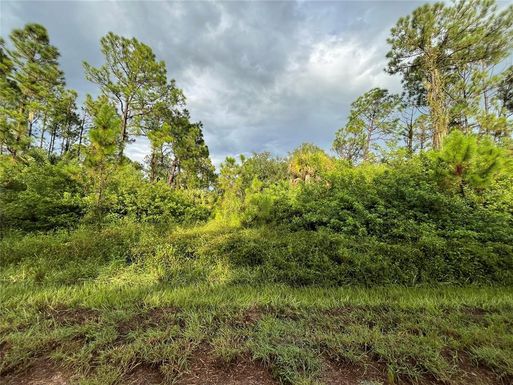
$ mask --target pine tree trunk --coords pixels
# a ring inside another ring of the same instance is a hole
[[[407,124],[407,149],[410,155],[413,154],[414,131],[414,122],[413,118],[414,116],[414,112],[412,108],[410,115],[410,116],[406,124]]]
[[[44,143],[44,135],[46,131],[46,126],[47,116],[46,111],[43,118],[43,123],[40,136],[40,144],[39,146],[42,150]]]
[[[175,158],[171,165],[168,178],[168,185],[171,186],[174,184],[175,180],[175,176],[176,170],[178,166],[178,159]]]
[[[53,153],[55,144],[56,134],[56,128],[52,129],[51,134],[50,142],[48,151],[48,155],[50,155]]]
[[[408,127],[408,132],[407,145],[407,149],[410,155],[411,154],[413,153],[413,137],[414,133],[413,130],[413,126],[411,123]]]
[[[81,148],[82,144],[83,134],[85,122],[85,115],[82,119],[80,126],[79,137],[78,149],[77,154],[77,159],[80,160]]]
[[[18,151],[18,146],[21,140],[21,133],[24,128],[24,123],[22,120],[18,120],[18,125],[17,123],[18,128],[16,131],[16,135],[14,147],[13,145],[11,153],[13,157],[13,159],[17,159]],[[24,106],[23,104],[20,108],[20,116],[26,117],[25,116],[25,111]]]
[[[31,141],[33,129],[33,121],[34,115],[33,117],[33,112],[29,112],[28,119],[28,140],[29,138],[28,144],[28,148],[32,147],[31,146]]]
[[[431,62],[429,66],[430,70],[430,77],[428,82],[426,82],[427,94],[427,102],[430,109],[431,120],[433,131],[433,137],[432,139],[433,149],[437,150],[441,149],[444,137],[447,135],[448,127],[448,118],[445,103],[445,99],[442,75],[441,75],[439,70],[436,66],[433,59],[430,59]]]
[[[121,140],[119,152],[118,156],[120,162],[123,158],[125,145],[128,140],[128,132],[127,128],[129,112],[128,107],[128,101],[125,101],[125,107],[123,111],[122,118],[121,136]]]
[[[154,182],[156,180],[157,168],[157,155],[155,149],[153,149],[151,154],[150,169],[150,182]]]

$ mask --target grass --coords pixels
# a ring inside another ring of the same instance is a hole
[[[15,237],[0,241],[0,384],[30,384],[31,378],[50,384],[63,383],[51,378],[65,378],[69,384],[89,385],[142,384],[316,384],[382,385],[387,384],[509,384],[513,379],[513,291],[510,287],[460,287],[439,285],[432,287],[297,287],[276,284],[242,285],[231,280],[230,266],[222,263],[206,267],[193,262],[191,266],[173,260],[167,249],[158,256],[160,264],[128,263],[123,253],[130,243],[108,231],[91,238],[91,233],[55,234],[49,244],[44,236]],[[166,279],[162,279],[161,263],[168,263]]]
[[[378,377],[364,380],[396,383],[434,380],[457,384],[469,371],[466,364],[487,374],[483,381],[506,382],[513,378],[513,292],[507,288],[404,288],[394,287],[370,289],[356,288],[292,288],[284,286],[227,286],[171,287],[142,274],[130,276],[126,273],[118,279],[95,279],[73,285],[45,285],[5,282],[0,286],[2,359],[0,370],[6,378],[23,372],[43,357],[73,373],[78,384],[121,384],[137,366],[146,365],[160,372],[165,383],[179,382],[197,351],[206,349],[219,362],[230,363],[242,359],[254,360],[270,371],[277,382],[296,384],[322,384],[325,372],[334,365],[368,369]]]

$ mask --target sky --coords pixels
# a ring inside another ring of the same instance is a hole
[[[82,64],[84,60],[95,66],[104,63],[99,47],[99,39],[109,31],[128,37],[135,37],[152,48],[158,59],[166,61],[168,74],[184,92],[192,119],[203,123],[205,136],[214,164],[218,165],[227,156],[266,151],[283,156],[302,143],[309,141],[329,151],[337,129],[345,124],[352,100],[373,87],[382,87],[398,93],[401,79],[385,74],[387,45],[386,38],[399,17],[409,14],[422,3],[411,1],[314,1],[224,2],[202,1],[176,2],[154,1],[0,1],[0,33],[6,39],[12,29],[22,27],[29,22],[40,23],[48,29],[51,41],[61,52],[60,64],[65,73],[68,87],[77,90],[82,98],[88,93],[98,95],[98,87],[85,79]],[[149,152],[148,143],[142,137],[129,147],[128,155],[139,162]]]

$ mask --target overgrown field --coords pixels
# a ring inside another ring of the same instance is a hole
[[[403,78],[398,94],[379,87],[391,83],[376,75],[376,60],[352,60],[377,41],[342,33],[345,22],[355,34],[368,17],[343,17],[338,28],[316,28],[325,22],[302,4],[251,4],[248,12],[218,5],[203,29],[217,43],[238,49],[201,59],[201,49],[170,52],[181,44],[176,29],[189,24],[185,4],[176,14],[185,22],[158,29],[158,51],[136,38],[109,32],[100,39],[101,61],[83,50],[91,45],[76,41],[62,58],[96,58],[94,65],[83,62],[84,76],[93,86],[76,91],[67,87],[59,53],[44,25],[29,23],[0,38],[0,385],[139,385],[143,384],[232,385],[308,384],[371,385],[419,384],[513,385],[513,30],[513,7],[487,0],[458,0],[425,4],[399,18],[387,37],[386,72]],[[244,26],[244,17],[272,5],[272,19],[292,30],[294,44],[283,44],[282,33],[258,24],[267,17],[251,17],[250,28]],[[351,69],[354,82],[336,81],[340,58],[371,67]],[[180,67],[196,94],[190,107],[173,74]],[[343,99],[366,84],[373,87],[349,103],[332,100],[337,82],[344,88]],[[338,115],[348,119],[334,127],[331,149],[327,151],[326,123]],[[215,74],[240,74],[243,67],[251,74],[246,81],[219,82]],[[251,44],[227,44],[223,37],[249,36],[252,30],[259,35]],[[310,138],[324,145],[305,142],[285,154],[285,146],[299,143],[307,129],[317,131]],[[275,42],[293,49],[285,61],[275,57]],[[322,16],[336,22],[333,4],[327,4]],[[364,15],[388,17],[399,8],[382,15],[370,5]],[[180,59],[169,68],[160,56],[166,53]],[[203,133],[203,123],[214,146],[213,159]],[[271,60],[253,55],[260,46],[270,53]],[[235,69],[219,64],[227,54]],[[354,47],[339,56],[339,43]],[[208,95],[208,103],[198,103],[197,95]],[[375,39],[385,37],[373,24]],[[165,47],[166,35],[172,36],[173,46]],[[313,111],[299,110],[313,100]],[[281,23],[289,9],[293,19]],[[280,153],[252,152],[273,148]],[[124,7],[126,17],[136,8]]]
[[[1,272],[0,305],[1,383],[12,384],[317,384],[509,384],[513,378],[513,291],[507,286],[486,287],[466,286],[405,287],[392,284],[367,288],[373,281],[356,283],[356,275],[343,274],[353,286],[295,287],[270,261],[245,265],[232,256],[237,255],[247,260],[250,249],[258,256],[259,245],[255,234],[233,229],[207,227],[185,230],[164,230],[128,222],[100,229],[86,227],[70,232],[6,236],[0,243]],[[392,277],[400,272],[400,267],[387,271],[375,261],[368,273]],[[315,281],[315,269],[329,266],[321,264],[302,272]],[[275,247],[276,240],[261,234],[268,243],[260,248]],[[293,243],[305,235],[297,233]]]

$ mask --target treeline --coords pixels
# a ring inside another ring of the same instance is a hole
[[[392,94],[386,89],[374,88],[353,102],[347,125],[337,132],[333,147],[339,156],[354,162],[383,160],[389,152],[400,148],[410,154],[429,149],[440,150],[446,135],[454,130],[491,138],[497,143],[510,146],[513,129],[513,66],[506,67],[506,63],[511,60],[513,12],[511,6],[499,12],[494,1],[468,0],[455,2],[450,7],[441,3],[427,4],[416,9],[411,15],[400,18],[393,28],[387,41],[391,48],[387,54],[388,64],[385,70],[390,74],[398,74],[402,77],[403,91],[401,95]]]
[[[2,38],[0,42],[0,152],[2,168],[2,226],[27,229],[47,229],[73,226],[84,217],[101,222],[109,213],[118,216],[130,213],[130,203],[121,198],[120,185],[138,188],[138,192],[127,192],[126,198],[136,195],[137,216],[168,218],[173,215],[180,217],[187,199],[183,193],[174,194],[172,190],[199,189],[206,190],[213,186],[216,177],[203,136],[201,123],[191,121],[183,93],[167,75],[165,63],[156,58],[151,48],[135,39],[129,39],[109,33],[99,42],[105,63],[97,68],[84,62],[85,77],[99,86],[96,100],[88,94],[81,108],[77,107],[78,92],[66,88],[64,75],[58,64],[59,50],[51,44],[46,29],[41,25],[30,24],[11,32],[8,43]],[[143,165],[133,162],[125,156],[125,147],[141,135],[148,138],[151,150]],[[162,196],[155,204],[160,205],[156,213],[143,205],[155,195]]]
[[[412,284],[437,282],[513,284],[513,69],[505,65],[513,50],[513,6],[499,11],[493,1],[474,0],[421,6],[410,15],[399,20],[391,32],[388,72],[402,74],[404,92],[397,96],[384,89],[372,89],[354,102],[346,125],[336,133],[333,145],[336,157],[311,144],[304,144],[283,158],[264,153],[225,159],[216,175],[199,124],[190,121],[183,93],[167,75],[165,63],[158,61],[148,45],[109,33],[100,40],[105,63],[97,68],[84,62],[85,76],[99,86],[99,98],[88,97],[79,111],[76,92],[67,89],[58,62],[58,50],[50,44],[45,28],[32,24],[11,33],[9,45],[2,41],[0,212],[1,227],[9,238],[14,231],[70,229],[90,224],[102,225],[128,243],[125,259],[135,261],[163,258],[163,279],[190,274],[210,275],[224,262],[236,270],[232,279],[239,282],[275,281],[296,284]],[[126,158],[126,145],[140,135],[148,137],[152,150],[143,165]],[[164,235],[171,225],[175,230],[170,238]],[[147,225],[166,230],[155,234]],[[12,243],[23,246],[17,234]],[[143,256],[129,250],[144,250]]]
[[[139,136],[147,136],[151,145],[151,152],[147,160],[148,177],[152,181],[165,179],[170,186],[209,186],[214,179],[214,169],[209,159],[208,148],[204,142],[201,123],[191,122],[182,90],[177,88],[173,79],[168,79],[165,62],[157,60],[151,48],[134,38],[129,39],[109,33],[100,40],[100,47],[106,63],[97,68],[84,61],[85,77],[99,87],[99,97],[95,100],[88,94],[82,108],[77,107],[78,92],[66,88],[65,78],[58,61],[60,55],[57,48],[51,44],[46,29],[39,24],[28,24],[24,28],[12,31],[9,37],[9,44],[2,38],[0,42],[1,107],[0,146],[1,154],[8,156],[15,162],[26,162],[33,149],[43,150],[50,159],[64,158],[82,163],[100,163],[113,160],[120,164],[129,161],[125,156],[125,147]]]

